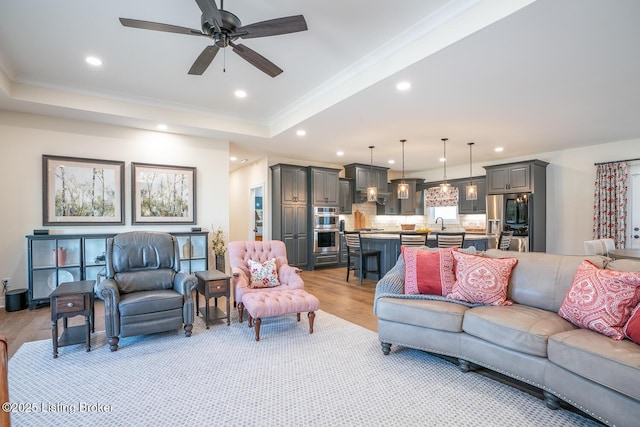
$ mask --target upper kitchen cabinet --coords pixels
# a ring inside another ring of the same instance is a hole
[[[334,169],[314,167],[309,167],[310,185],[310,194],[312,194],[313,200],[312,204],[315,206],[338,206],[340,189],[339,184],[339,169]]]
[[[385,196],[389,196],[387,180],[387,174],[388,168],[363,164],[354,163],[344,166],[345,172],[345,177],[354,180],[354,188],[355,190],[354,201],[358,203],[366,202],[366,194],[367,188],[373,184],[377,187],[379,195]]]
[[[278,164],[271,167],[273,175],[273,187],[275,191],[279,191],[279,202],[282,204],[306,204],[308,200],[307,193],[307,178],[308,174],[307,167],[302,166]]]
[[[409,178],[392,180],[390,186],[391,194],[384,205],[379,205],[377,211],[378,214],[392,215],[396,214],[401,215],[410,215],[423,214],[423,210],[420,210],[418,205],[419,199],[416,194],[417,190],[416,185],[425,181],[423,179]],[[409,186],[409,199],[398,199],[398,184],[402,183],[404,180]]]
[[[546,167],[549,163],[539,160],[532,160],[523,162],[513,163],[491,166],[485,166],[487,181],[487,194],[497,194],[527,192],[534,192],[538,186],[543,188],[537,188],[544,191],[546,186]]]
[[[344,178],[339,178],[339,214],[352,214],[353,196],[353,180]]]
[[[459,193],[458,214],[484,214],[486,211],[486,194],[487,196],[486,180],[485,176],[480,178],[473,178],[473,180],[466,179],[462,181],[458,181],[456,185],[457,185]],[[466,188],[472,181],[477,187],[477,200],[466,200]]]

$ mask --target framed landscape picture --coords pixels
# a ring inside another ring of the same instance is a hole
[[[132,224],[196,224],[196,167],[188,167],[132,163]]]
[[[124,205],[123,201],[124,187],[124,162],[118,161],[76,158],[47,155],[43,155],[43,225],[124,225]]]

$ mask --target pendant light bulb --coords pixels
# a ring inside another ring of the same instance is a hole
[[[397,190],[398,196],[397,194],[398,199],[409,199],[409,186],[405,180],[405,162],[404,145],[406,141],[405,139],[399,140],[402,144],[402,182],[398,185]]]
[[[373,180],[373,149],[376,146],[369,146],[368,148],[370,149],[371,155],[370,171],[369,178],[370,183],[367,189],[367,202],[377,202],[378,196],[378,190]]]
[[[470,184],[466,186],[466,200],[477,200],[478,196],[477,191],[477,185],[473,185],[472,175],[473,177],[472,170],[472,147],[474,144],[474,142],[469,142],[469,155],[470,159],[469,163],[470,167]]]

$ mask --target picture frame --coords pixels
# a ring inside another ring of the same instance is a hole
[[[193,167],[176,166],[139,163],[132,163],[131,176],[132,224],[136,225],[165,224],[196,224],[196,177],[197,169]]]
[[[125,224],[124,205],[124,161],[92,159],[47,155],[42,155],[43,175],[43,226],[58,225],[73,226],[88,225],[121,225]]]

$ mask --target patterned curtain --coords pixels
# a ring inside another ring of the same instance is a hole
[[[441,193],[440,187],[432,187],[427,189],[425,193],[425,207],[435,207],[454,206],[458,206],[458,188],[452,186],[449,192],[445,194]]]
[[[628,198],[629,166],[627,162],[618,162],[597,165],[596,175],[594,202],[594,214],[593,239],[610,238],[614,239],[616,248],[624,248],[626,241],[626,227]]]

